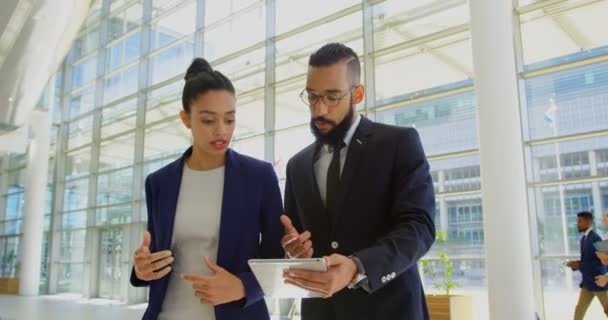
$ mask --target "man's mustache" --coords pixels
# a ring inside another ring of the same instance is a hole
[[[320,117],[312,118],[313,122],[320,122],[332,125],[333,126],[337,126],[337,122],[336,124],[334,121],[327,119],[322,116],[318,116]]]

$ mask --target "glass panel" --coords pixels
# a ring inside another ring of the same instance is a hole
[[[99,290],[98,294],[100,298],[113,299],[122,299],[120,293],[122,273],[122,266],[121,262],[123,233],[119,228],[115,230],[105,230],[100,233],[100,250],[99,283]]]
[[[64,195],[64,202],[63,207],[64,211],[69,211],[88,207],[88,190],[89,180],[85,178],[86,179],[82,179],[71,181],[66,182],[65,186]]]
[[[19,219],[19,220],[4,221],[3,235],[16,235],[21,233],[22,232],[22,228],[23,220]]]
[[[340,19],[318,26],[296,35],[280,41],[276,42],[276,81],[279,82],[286,79],[305,75],[308,68],[308,61],[311,54],[329,41],[334,42],[341,42],[350,47],[359,54],[363,52],[362,29],[362,16],[361,12],[356,12]],[[314,8],[315,13],[319,12],[316,7],[310,7],[309,2],[293,2],[289,10],[304,5],[308,8]],[[298,12],[297,17],[309,17]],[[331,1],[331,7],[332,5],[343,1]],[[325,2],[322,7],[325,8],[330,2]],[[280,15],[278,10],[277,15],[277,20]],[[278,2],[278,5],[284,2]]]
[[[231,144],[231,148],[240,153],[259,159],[264,160],[265,158],[265,139],[263,135],[259,136],[242,140],[236,141]]]
[[[18,276],[19,262],[20,258],[20,237],[0,237],[0,277],[14,277]]]
[[[144,159],[149,160],[173,154],[180,154],[191,145],[191,135],[190,131],[186,129],[180,119],[175,119],[146,129],[144,141]]]
[[[606,130],[608,121],[608,62],[596,64],[537,77],[525,80],[526,100],[525,108],[523,112],[527,117],[529,132],[526,140],[534,140],[598,130]]]
[[[99,171],[101,171],[113,168],[118,168],[133,164],[134,162],[135,142],[134,144],[135,134],[127,134],[129,135],[122,136],[109,140],[102,141],[100,146],[99,165]]]
[[[63,263],[58,265],[58,272],[57,293],[82,293],[82,284],[84,280],[83,276],[83,272],[84,266],[80,263],[67,264],[69,263]]]
[[[523,49],[523,56],[525,64],[533,64],[539,62],[537,66],[575,60],[587,56],[605,53],[608,45],[608,34],[604,31],[606,27],[605,14],[608,10],[608,1],[567,1],[551,3],[521,16],[521,33]]]
[[[112,172],[108,174],[100,175],[98,178],[97,203],[98,206],[108,205],[116,203],[120,203],[129,201],[133,198],[131,197],[133,185],[133,168],[131,167],[126,169]]]
[[[480,190],[481,188],[480,173],[480,160],[478,155],[463,157],[431,161],[430,163],[431,171],[433,175],[433,179],[437,186],[436,191],[441,193],[446,192],[458,192]]]
[[[61,215],[61,228],[66,230],[70,229],[74,229],[85,228],[87,224],[87,214],[86,209],[82,211],[77,211],[73,212],[65,213]]]
[[[86,84],[87,84],[95,79],[97,75],[96,73],[97,69],[97,57],[96,55],[84,61],[74,65],[72,71],[73,75],[72,82],[72,87],[77,88],[81,87]]]
[[[451,28],[467,24],[469,20],[469,10],[466,1],[433,1],[419,0],[411,1],[389,0],[378,4],[373,7],[374,41],[374,50],[380,50],[398,44],[406,42]]]
[[[568,179],[584,178],[599,175],[606,175],[605,163],[595,161],[594,166],[591,162],[591,157],[595,156],[594,154],[600,153],[607,149],[597,150],[608,145],[608,137],[599,137],[597,138],[534,146],[531,149],[533,177],[531,177],[533,182],[544,182]]]
[[[113,44],[107,51],[107,73],[115,70],[121,66],[129,63],[137,59],[140,55],[140,49],[141,45],[140,40],[142,35],[138,32],[130,36],[126,39],[117,43]]]
[[[179,74],[185,73],[193,58],[193,44],[191,40],[174,46],[153,57],[150,65],[151,71],[150,70],[152,84],[156,84],[171,77],[173,77]]]
[[[7,193],[21,192],[24,191],[25,175],[25,170],[23,169],[19,169],[15,170],[12,170],[8,172],[8,186]]]
[[[313,142],[314,142],[314,138],[308,127],[298,127],[293,129],[277,132],[275,136],[275,165],[279,179],[284,179],[286,167],[288,160],[298,152]]]
[[[376,120],[383,123],[407,127],[413,127],[417,129],[420,135],[425,151],[427,155],[435,155],[461,151],[475,149],[479,146],[476,109],[476,101],[472,91],[443,98],[418,103],[376,113]],[[459,134],[446,134],[446,132],[456,132]]]
[[[69,150],[74,149],[80,146],[91,143],[92,141],[93,116],[88,116],[79,120],[69,123],[68,149]]]
[[[91,147],[86,147],[78,150],[67,153],[65,161],[65,169],[66,179],[71,179],[83,176],[89,173],[90,169],[91,155]]]
[[[189,1],[184,4],[186,5],[181,5],[174,10],[176,8],[172,8],[172,12],[162,17],[152,25],[151,36],[151,46],[152,50],[159,48],[182,38],[193,34],[195,30],[196,18],[196,1]]]
[[[118,224],[122,224],[129,223],[131,220],[132,207],[129,205],[124,205],[122,206],[117,206],[107,207],[101,208],[96,210],[96,225]]]
[[[23,215],[24,197],[24,193],[16,193],[10,194],[6,196],[6,209],[4,219],[7,220],[19,218]]]
[[[234,1],[207,1],[205,4],[205,25],[207,26],[215,23],[222,19],[232,15],[243,10],[249,9],[253,9],[264,6],[264,1],[258,0],[238,0]]]
[[[76,230],[74,231],[65,231],[61,232],[60,249],[60,259],[64,261],[73,262],[82,262],[84,259],[85,246],[86,230]]]
[[[275,91],[275,129],[277,130],[305,124],[306,124],[307,128],[311,118],[309,106],[305,105],[300,99],[299,95],[305,87],[305,79],[294,83],[290,83],[282,86],[278,86]]]
[[[122,9],[115,12],[110,15],[109,20],[108,28],[109,32],[109,40],[113,40],[130,31],[136,28],[141,25],[143,14],[143,5],[139,3],[135,3],[135,4],[126,9]],[[113,4],[112,9],[117,8],[117,6]]]
[[[265,49],[261,48],[247,53],[229,61],[223,63],[213,68],[218,70],[228,77],[232,81],[238,96],[256,89],[264,87],[265,83]]]
[[[483,211],[481,204],[481,194],[474,195],[458,196],[445,197],[444,201],[446,202],[448,223],[447,234],[447,249],[450,255],[456,257],[470,257],[472,256],[483,257],[484,249]],[[433,251],[439,249],[440,245],[433,247]]]
[[[183,86],[183,82],[174,82],[153,91],[147,95],[146,116],[146,124],[150,124],[163,119],[177,116],[182,109],[181,99]]]
[[[236,129],[233,139],[236,139],[257,134],[264,134],[264,114],[265,108],[264,93],[242,99],[237,102]]]
[[[103,98],[104,104],[110,103],[110,102],[133,93],[137,91],[138,87],[138,74],[139,66],[135,65],[126,70],[110,77],[104,80],[104,94]]]
[[[211,61],[248,47],[263,41],[266,37],[265,5],[261,4],[246,11],[241,12],[219,25],[216,25],[205,30],[204,45],[204,56]],[[226,39],[238,34],[239,41],[226,41]]]
[[[137,99],[134,98],[108,108],[104,108],[102,112],[101,140],[136,128],[136,119],[135,117],[137,109]]]
[[[356,0],[339,0],[329,1],[317,0],[301,1],[279,0],[276,3],[276,22],[277,34],[280,34],[314,21],[342,10],[353,5],[360,4],[360,1]]]
[[[99,27],[94,27],[96,28],[91,29],[85,34],[76,39],[74,43],[72,48],[74,56],[74,59],[78,59],[97,49],[99,42]]]
[[[424,45],[404,49],[375,57],[376,100],[382,100],[433,88],[437,91],[444,89],[437,87],[449,85],[446,89],[458,85],[465,85],[470,84],[473,77],[472,50],[470,40],[470,36],[466,31],[455,35],[430,42]],[[407,74],[416,76],[402,76]]]
[[[95,86],[91,86],[87,88],[74,94],[70,99],[69,118],[73,118],[81,114],[91,111],[95,106]]]

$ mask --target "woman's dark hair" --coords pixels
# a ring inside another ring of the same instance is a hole
[[[189,67],[184,78],[186,82],[182,94],[182,101],[183,109],[186,113],[190,113],[190,104],[200,95],[202,95],[212,90],[225,90],[234,95],[235,91],[234,86],[228,78],[218,71],[213,70],[210,64],[203,58],[195,58]]]

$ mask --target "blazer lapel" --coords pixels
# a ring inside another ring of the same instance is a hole
[[[164,222],[158,229],[163,231],[164,236],[160,237],[159,250],[166,250],[171,248],[174,224],[175,220],[177,205],[182,178],[184,165],[185,160],[189,157],[192,152],[192,147],[190,147],[182,156],[181,158],[173,162],[160,188],[161,191],[159,196],[160,208],[161,208],[160,213],[161,215],[160,220]]]
[[[366,118],[362,116],[359,125],[354,134],[349,144],[346,158],[342,174],[340,180],[340,186],[338,194],[337,216],[334,223],[337,223],[342,212],[341,209],[356,175],[357,169],[365,154],[367,140],[371,133],[372,122]]]

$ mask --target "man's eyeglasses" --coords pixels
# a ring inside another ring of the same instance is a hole
[[[318,103],[321,98],[323,102],[327,107],[334,107],[338,105],[342,99],[351,93],[357,86],[352,86],[346,93],[341,95],[338,93],[332,93],[324,95],[320,95],[310,92],[305,89],[299,95],[303,103],[309,106],[313,106]]]

